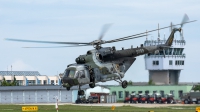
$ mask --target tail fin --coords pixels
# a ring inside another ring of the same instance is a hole
[[[180,27],[179,29],[175,28],[174,28],[171,33],[165,44],[167,46],[171,46],[174,39],[174,35],[176,31],[181,31]]]

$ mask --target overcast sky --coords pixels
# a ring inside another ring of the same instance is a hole
[[[33,49],[25,49],[20,47],[51,46],[55,46],[57,45],[45,44],[25,43],[5,41],[4,38],[30,39],[31,40],[65,41],[82,42],[89,42],[97,39],[101,31],[102,25],[109,23],[113,24],[103,39],[105,40],[109,40],[131,35],[149,30],[156,29],[159,22],[160,27],[168,26],[172,22],[176,24],[180,23],[185,12],[189,16],[190,20],[198,20],[197,22],[184,25],[184,37],[186,41],[186,47],[184,53],[186,54],[185,69],[181,71],[180,80],[182,82],[195,82],[199,81],[200,73],[199,74],[200,64],[199,53],[200,37],[200,12],[200,2],[197,0],[193,0],[192,2],[188,2],[188,0],[166,0],[168,1],[154,0],[150,1],[144,0],[104,0],[106,1],[98,0],[81,0],[79,1],[75,0],[71,1],[63,0],[0,0],[0,71],[11,70],[11,64],[13,71],[38,71],[43,75],[56,75],[63,72],[66,68],[68,64],[75,63],[75,58],[93,48],[93,47],[59,48]],[[145,68],[144,60],[144,56],[139,56],[135,62],[125,75],[124,79],[136,82],[143,81],[148,81],[148,72]],[[117,43],[102,45],[105,46],[116,46],[117,49],[126,48],[134,47],[138,46],[144,42],[145,38],[136,39]],[[160,30],[161,40],[164,36],[169,37],[169,29]],[[152,39],[157,39],[157,32],[154,32],[147,38]],[[180,39],[178,32],[175,37],[176,39]],[[114,84],[114,82],[108,82],[107,84]]]

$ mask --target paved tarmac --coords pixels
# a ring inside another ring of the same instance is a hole
[[[100,103],[94,104],[96,103],[90,104],[81,104],[65,103],[60,103],[57,105],[71,105],[86,106],[109,106],[107,107],[116,106],[116,107],[123,106],[127,106],[142,107],[150,108],[155,107],[170,107],[177,106],[181,107],[186,106],[200,106],[200,104],[138,104],[122,103]],[[36,103],[34,104],[17,104],[20,105],[55,105],[55,103]]]

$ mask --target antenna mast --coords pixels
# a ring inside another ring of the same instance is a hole
[[[148,40],[147,33],[148,35],[148,31],[146,29],[146,40]]]
[[[158,38],[160,38],[159,27],[159,22],[158,25]]]

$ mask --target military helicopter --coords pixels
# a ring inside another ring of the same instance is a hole
[[[13,39],[7,38],[6,40],[12,41],[27,42],[41,43],[60,44],[67,44],[72,46],[63,46],[66,47],[89,46],[94,46],[95,49],[91,50],[89,50],[84,54],[79,56],[75,59],[76,63],[72,64],[69,64],[64,72],[61,80],[63,88],[64,86],[68,91],[71,87],[74,86],[78,85],[79,87],[78,95],[84,95],[84,91],[80,89],[82,85],[89,84],[90,88],[94,88],[96,83],[100,82],[104,82],[114,80],[120,83],[121,83],[122,88],[126,88],[128,84],[126,80],[123,81],[122,79],[127,71],[134,62],[135,61],[137,56],[146,54],[150,55],[152,53],[156,54],[160,51],[171,47],[174,38],[174,34],[178,31],[181,33],[184,24],[196,21],[197,20],[189,21],[189,17],[185,14],[181,23],[179,24],[169,26],[137,34],[120,38],[107,41],[102,40],[103,37],[110,25],[108,25],[104,26],[103,31],[98,39],[91,42],[63,42],[45,41],[27,40],[17,39]],[[147,36],[148,34],[146,33],[152,32],[170,27],[174,27],[171,33],[165,44],[153,45],[145,47],[144,47],[142,43],[140,47],[125,49],[117,50],[114,46],[112,47],[103,47],[101,46],[102,44],[118,42],[137,38]],[[179,28],[175,28],[174,26],[178,25],[182,26]],[[24,47],[27,48],[42,48],[40,47]],[[165,53],[164,56],[165,58]]]

